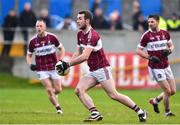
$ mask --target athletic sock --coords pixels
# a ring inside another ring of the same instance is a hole
[[[161,100],[157,98],[159,97],[155,97],[153,100],[154,105],[155,104],[158,104],[160,101]]]
[[[56,110],[61,110],[61,107],[60,106],[56,106]]]
[[[136,104],[132,109],[138,114],[142,114],[143,112],[142,108],[141,110]]]
[[[170,111],[170,109],[165,109],[165,113],[169,113]]]
[[[92,113],[94,112],[98,112],[97,108],[95,107],[93,107],[88,110]]]

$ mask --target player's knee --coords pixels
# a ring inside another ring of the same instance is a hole
[[[175,94],[176,92],[176,90],[172,90],[171,92],[171,96]]]
[[[117,100],[117,95],[118,97],[117,93],[113,92],[115,93],[110,93],[108,94],[111,99],[116,100]]]
[[[78,97],[80,92],[79,88],[77,88],[75,89],[75,93]]]
[[[166,89],[165,92],[165,93],[167,96],[171,96],[171,90],[170,89]]]
[[[46,90],[49,96],[51,96],[53,93],[54,92],[52,88],[47,88]]]
[[[75,94],[78,96],[82,95],[84,93],[82,89],[78,88],[75,89]]]
[[[62,90],[62,88],[57,89],[55,90],[55,94],[59,94]]]

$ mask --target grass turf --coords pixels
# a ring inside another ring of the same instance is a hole
[[[14,77],[7,74],[0,74],[0,81],[1,79],[0,88],[0,123],[3,124],[85,124],[82,122],[89,114],[89,113],[80,102],[74,93],[73,89],[64,88],[62,92],[59,96],[59,99],[61,103],[64,114],[63,115],[59,115],[55,113],[55,109],[49,101],[47,95],[42,86],[38,85],[32,85],[28,84],[28,80]],[[93,89],[89,91],[89,93],[93,99],[97,107],[104,117],[103,121],[92,123],[95,124],[138,124],[139,122],[136,113],[123,105],[117,102],[110,99],[102,89]],[[148,99],[157,95],[161,91],[157,90],[118,90],[122,93],[127,95],[133,99],[139,106],[148,111],[148,115],[147,124],[179,124],[180,122],[179,115],[180,117],[180,102],[179,100],[180,96],[180,92],[178,91],[175,96],[171,97],[171,108],[172,112],[176,114],[176,117],[164,117],[163,105],[161,102],[159,106],[160,108],[160,114],[153,113],[152,106],[148,104]]]

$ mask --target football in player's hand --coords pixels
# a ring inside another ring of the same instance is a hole
[[[69,74],[70,70],[70,66],[69,68],[68,63],[61,60],[57,62],[55,66],[55,70],[57,73],[58,74],[61,76],[65,76],[65,75]]]

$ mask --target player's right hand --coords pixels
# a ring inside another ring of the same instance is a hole
[[[168,56],[173,52],[169,49],[164,49],[166,50],[162,50],[162,55],[167,57]]]
[[[149,59],[150,62],[155,63],[159,63],[160,61],[159,57],[155,56],[150,56]]]
[[[60,60],[61,64],[57,65],[56,66],[57,70],[61,71],[65,71],[66,69],[70,67],[68,62],[66,62],[62,60]]]
[[[37,70],[37,66],[35,64],[31,64],[30,67],[30,68],[32,71],[36,71]]]

